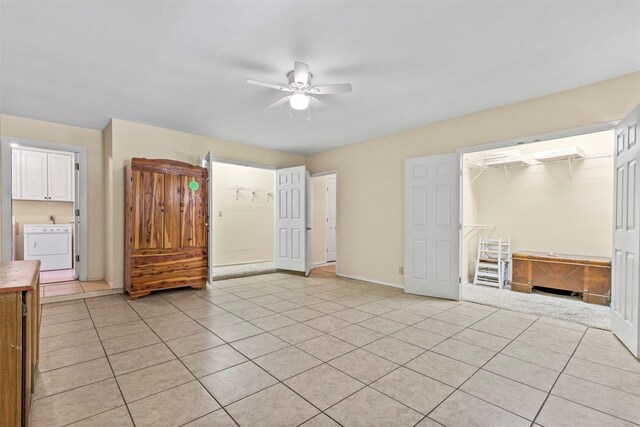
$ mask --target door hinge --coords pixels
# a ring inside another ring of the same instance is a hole
[[[80,215],[80,211],[81,210],[77,209],[76,208],[75,215],[79,217]]]
[[[75,260],[76,262],[80,262],[80,256],[78,255],[76,255]]]
[[[28,312],[28,307],[26,303],[22,303],[22,317],[26,317]]]
[[[79,163],[75,163],[75,170],[80,170],[80,166]]]
[[[459,284],[461,284],[461,276],[459,276]]]

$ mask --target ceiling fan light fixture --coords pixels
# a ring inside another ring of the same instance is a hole
[[[290,105],[292,109],[299,110],[304,110],[308,108],[310,101],[309,96],[305,95],[304,91],[297,91],[290,97]]]

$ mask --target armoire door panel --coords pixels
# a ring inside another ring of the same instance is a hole
[[[203,247],[207,245],[206,236],[206,219],[207,211],[206,178],[189,176],[182,176],[181,213],[181,220],[180,224],[181,230],[181,245],[184,247]],[[197,189],[195,190],[190,187],[191,182],[197,183]]]
[[[163,204],[164,182],[164,174],[144,171],[133,171],[134,202],[133,211],[133,249],[163,248]]]
[[[165,174],[164,183],[164,248],[172,248],[181,246],[180,232],[181,208],[181,194],[182,188],[181,177],[178,175],[173,175]]]

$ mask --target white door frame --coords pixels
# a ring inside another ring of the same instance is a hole
[[[11,257],[11,242],[13,230],[11,221],[12,211],[12,176],[11,153],[13,143],[26,147],[70,152],[75,154],[78,160],[80,170],[77,185],[79,197],[74,200],[74,210],[80,209],[79,224],[79,233],[75,240],[77,249],[73,251],[80,256],[80,262],[74,263],[79,281],[88,281],[87,267],[88,263],[88,201],[88,147],[5,136],[0,138],[2,158],[1,165],[2,175],[2,191],[1,206],[2,218],[0,226],[2,231],[2,261],[9,261]]]
[[[340,221],[339,208],[339,194],[340,190],[339,169],[331,169],[328,170],[311,173],[311,178],[331,175],[335,175],[336,179],[336,259],[335,263],[336,269],[336,275],[339,275],[339,241],[338,237],[339,225]],[[311,197],[311,221],[313,221],[313,214],[314,210],[313,203],[313,197]]]
[[[464,198],[464,187],[462,184],[462,177],[464,165],[464,155],[471,153],[495,149],[513,147],[520,145],[582,135],[600,132],[610,130],[614,130],[618,122],[607,122],[599,124],[541,134],[490,143],[456,149],[460,156],[461,177],[460,184],[460,246],[460,277],[463,278],[463,272],[466,267],[462,263],[462,258],[464,242],[463,222],[465,206],[463,202]],[[461,283],[461,294],[463,297],[463,289]],[[612,145],[614,143],[612,138]]]
[[[337,245],[336,247],[337,239],[337,204],[336,206],[337,198],[337,176],[333,174],[331,175],[327,175],[327,177],[333,176],[333,180],[335,181],[335,187],[333,205],[334,203],[334,221],[336,222],[336,226],[334,226],[334,248],[335,256],[333,261],[329,261],[327,255],[325,255],[325,263],[335,263],[337,260]],[[328,245],[330,232],[329,231],[329,202],[328,204],[329,199],[328,195],[325,198],[325,216],[327,220],[325,223],[325,254],[329,254],[329,249]],[[326,178],[325,180],[326,184],[328,181]],[[328,186],[326,193],[328,194]]]
[[[210,149],[205,156],[200,159],[200,166],[207,169],[207,216],[206,220],[207,226],[207,282],[209,285],[213,285],[213,219],[213,196],[214,198],[213,189],[214,182],[213,179],[213,163]]]

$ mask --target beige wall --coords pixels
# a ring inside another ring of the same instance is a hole
[[[437,123],[417,129],[360,143],[307,157],[306,163],[311,173],[329,170],[340,170],[340,190],[338,194],[338,216],[340,225],[338,236],[340,273],[402,286],[403,278],[397,270],[403,263],[403,177],[404,159],[452,152],[460,148],[619,120],[640,101],[640,71],[628,75],[571,90]],[[280,167],[297,166],[305,163],[304,157],[186,133],[114,119],[104,132],[0,114],[0,135],[88,147],[89,167],[89,257],[88,272],[91,279],[106,277],[113,286],[123,286],[124,226],[124,165],[133,157],[169,158],[194,163],[209,149],[216,157]]]
[[[340,227],[338,232],[339,262],[339,273],[397,285],[403,285],[403,278],[397,270],[403,263],[403,172],[405,159],[453,152],[458,148],[478,145],[587,126],[622,119],[640,100],[640,72],[567,91],[457,118],[398,134],[368,141],[307,157],[307,166],[311,172],[339,169],[340,175],[340,190],[338,196],[338,215]]]
[[[326,262],[326,176],[312,177],[312,253],[313,264],[322,264]]]
[[[103,279],[105,272],[105,237],[104,192],[103,153],[103,133],[100,131],[7,115],[0,115],[0,135],[4,137],[13,137],[39,141],[87,147],[88,157],[88,254],[89,258],[87,268],[88,280]]]
[[[20,229],[16,238],[16,259],[22,260],[24,255],[24,250],[23,241],[24,237],[23,230],[25,224],[51,224],[49,217],[54,214],[57,224],[74,224],[74,206],[73,202],[50,202],[14,200],[12,203],[12,211],[15,225]]]
[[[111,252],[107,257],[106,278],[113,287],[123,287],[124,241],[124,166],[134,157],[160,158],[171,159],[196,164],[200,155],[205,155],[210,149],[214,156],[218,158],[277,167],[287,167],[305,164],[305,157],[197,135],[115,119],[111,121],[110,138],[105,140],[105,162],[112,164],[105,177],[106,183],[111,189],[112,193],[107,195],[106,207],[109,212],[106,217],[112,218],[111,225],[108,235],[108,246]]]
[[[253,262],[272,261],[274,253],[274,170],[269,170],[222,163],[214,163],[213,174],[214,197],[212,214],[213,222],[213,264],[217,266]],[[254,197],[251,190],[240,190],[236,198],[236,191],[232,188],[236,186],[264,190],[256,192]],[[273,192],[268,198],[267,191]]]
[[[529,159],[534,152],[572,146],[580,147],[588,155],[608,157],[572,161],[573,179],[566,161],[509,169],[509,182],[503,169],[488,169],[466,188],[469,193],[464,209],[468,223],[494,225],[494,229],[476,233],[493,237],[510,237],[513,251],[535,251],[610,257],[612,245],[613,183],[613,130],[523,145],[516,147]],[[469,278],[473,276],[477,238],[465,239],[464,252],[472,254],[468,260]],[[478,163],[484,155],[500,149],[466,155],[464,159]],[[477,175],[477,171],[471,171],[470,175]]]

